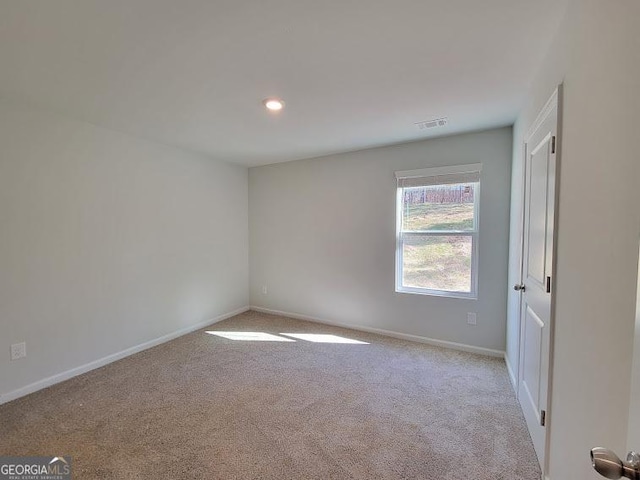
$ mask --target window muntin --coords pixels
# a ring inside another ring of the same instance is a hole
[[[470,298],[477,298],[478,207],[479,191],[479,165],[467,166],[477,170],[471,174],[467,172],[449,173],[443,176],[429,175],[415,176],[415,172],[429,172],[429,170],[395,173],[398,177],[398,200],[396,267],[396,291],[400,292]]]

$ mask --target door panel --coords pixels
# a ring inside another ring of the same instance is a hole
[[[548,160],[550,143],[548,139],[543,143],[532,153],[529,184],[530,197],[529,208],[529,220],[528,250],[526,254],[528,261],[526,265],[527,269],[525,275],[532,281],[537,281],[538,285],[543,285],[545,276],[546,255],[547,206],[548,188],[547,181],[549,164]]]
[[[549,422],[548,403],[550,353],[550,335],[552,324],[550,283],[552,275],[556,185],[555,180],[558,106],[556,93],[547,105],[536,123],[537,127],[528,137],[525,146],[525,185],[523,239],[522,278],[521,321],[518,396],[541,466],[545,470],[546,430]]]
[[[538,412],[540,409],[540,381],[541,377],[540,366],[540,360],[544,323],[535,313],[531,308],[527,308],[525,320],[523,344],[524,348],[523,359],[523,386],[527,394],[526,401],[535,407],[534,411]]]

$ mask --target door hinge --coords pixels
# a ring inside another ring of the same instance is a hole
[[[551,153],[554,154],[556,153],[556,136],[552,136],[552,149]]]
[[[540,425],[544,427],[546,422],[546,412],[545,410],[541,410],[540,415]]]
[[[546,293],[550,293],[551,291],[551,278],[552,277],[548,276],[546,278]]]

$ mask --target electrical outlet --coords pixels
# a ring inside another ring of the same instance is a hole
[[[17,360],[21,358],[26,357],[27,353],[26,352],[26,344],[27,343],[23,342],[22,343],[12,344],[11,347],[11,360]]]
[[[263,295],[267,295],[268,291],[267,287],[268,286],[264,285],[262,287],[262,293]]]
[[[474,312],[469,312],[467,315],[467,321],[468,325],[475,325],[477,324],[477,320],[476,313]]]

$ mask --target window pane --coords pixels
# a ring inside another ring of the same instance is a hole
[[[403,274],[402,285],[406,287],[423,288],[436,290],[471,293],[472,239],[471,235],[459,236],[442,235],[435,236],[403,234]]]
[[[471,183],[459,184],[403,188],[403,231],[451,230],[468,231],[474,230],[474,206],[475,184]]]

